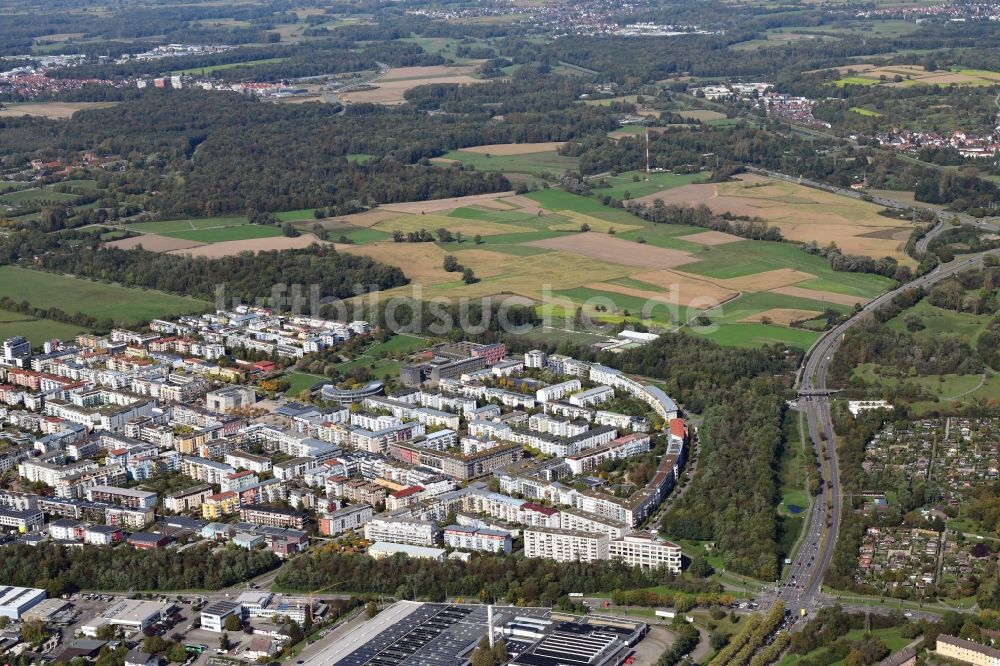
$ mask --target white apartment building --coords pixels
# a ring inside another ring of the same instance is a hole
[[[636,532],[611,541],[609,545],[609,558],[614,559],[619,559],[631,566],[636,566],[646,569],[664,567],[673,574],[681,573],[681,547],[671,542],[658,540],[655,536],[647,532]]]
[[[590,532],[607,534],[610,539],[618,539],[624,536],[628,528],[626,524],[620,521],[573,508],[564,508],[561,512],[561,527],[565,529],[586,532]]]
[[[525,557],[552,559],[561,562],[571,562],[575,561],[588,562],[609,559],[609,538],[607,534],[584,532],[559,528],[532,528],[524,530],[524,543]]]
[[[364,525],[365,539],[372,542],[387,542],[419,546],[432,546],[440,542],[440,530],[436,522],[393,517],[376,517]]]
[[[582,385],[579,379],[574,379],[551,385],[537,390],[536,397],[537,402],[545,402],[559,400],[568,395],[581,390]]]
[[[504,531],[458,525],[450,525],[444,529],[444,541],[446,545],[456,549],[500,553],[509,553],[511,549],[511,533]]]

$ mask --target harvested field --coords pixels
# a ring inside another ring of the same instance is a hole
[[[570,252],[610,262],[634,266],[644,266],[652,268],[669,268],[698,261],[687,252],[639,244],[604,234],[590,233],[580,233],[525,243],[525,245]]]
[[[645,290],[606,282],[586,284],[587,288],[630,296],[685,307],[696,307],[700,309],[707,309],[737,297],[740,293],[720,288],[710,283],[684,279],[680,276],[676,276],[671,284],[662,291]]]
[[[906,264],[914,263],[904,252],[905,241],[866,237],[869,232],[892,228],[909,231],[912,227],[907,221],[893,221],[878,214],[880,207],[874,204],[788,182],[744,174],[736,182],[686,185],[637,199],[648,204],[659,198],[666,203],[693,205],[706,204],[716,213],[728,212],[740,216],[759,217],[778,227],[786,239],[802,242],[817,241],[821,246],[833,241],[847,254],[856,254],[876,257],[891,256]]]
[[[715,231],[707,231],[699,233],[690,234],[683,237],[685,241],[689,241],[708,246],[714,246],[744,240],[737,236],[723,232]]]
[[[495,144],[462,148],[461,151],[483,154],[488,154],[500,156],[528,154],[558,150],[563,144],[562,142],[541,142],[543,143]]]
[[[815,311],[786,308],[774,308],[748,316],[739,320],[739,323],[764,323],[766,319],[770,323],[788,327],[792,322],[797,321],[809,320],[818,316],[823,313]]]
[[[696,122],[708,122],[714,120],[718,120],[725,119],[727,116],[723,113],[715,111],[702,109],[689,109],[674,112],[683,118],[689,120]]]
[[[368,228],[373,226],[382,221],[399,216],[399,211],[376,208],[365,212],[336,217],[317,221],[326,226],[327,222],[340,226],[347,224],[352,226]]]
[[[790,286],[816,277],[812,274],[788,268],[782,268],[748,275],[737,278],[725,279],[712,278],[712,282],[733,289],[752,292],[769,291],[782,287]]]
[[[860,297],[825,291],[821,291],[793,286],[788,286],[772,289],[774,293],[811,299],[819,301],[824,301],[841,305],[852,306],[856,303],[866,303],[868,299]]]
[[[446,252],[432,243],[407,243],[384,242],[365,245],[337,245],[337,249],[352,254],[368,256],[379,261],[401,268],[406,276],[415,284],[433,284],[454,281],[461,277],[457,274],[445,272],[442,266]]]
[[[578,231],[583,224],[587,224],[593,232],[606,233],[613,228],[617,233],[622,233],[633,230],[643,228],[639,225],[633,225],[610,222],[605,220],[574,211],[568,210],[562,210],[558,215],[570,218],[570,222],[553,224],[548,226],[548,230],[559,231]]]
[[[486,82],[469,75],[476,69],[471,66],[450,67],[444,66],[427,66],[425,67],[415,67],[393,68],[383,77],[372,83],[378,88],[340,94],[342,100],[353,103],[401,104],[405,102],[404,92],[416,87],[429,84],[472,84]]]
[[[107,108],[115,106],[118,102],[49,102],[43,103],[9,104],[0,110],[0,117],[19,117],[24,115],[39,116],[58,120],[70,118],[76,111]]]
[[[184,249],[170,250],[170,254],[185,254],[197,257],[216,258],[231,256],[244,252],[257,252],[271,250],[283,250],[304,248],[314,243],[320,243],[312,234],[304,234],[294,238],[280,236],[231,241],[225,241]]]
[[[507,192],[493,193],[424,201],[385,204],[379,207],[378,211],[393,211],[397,213],[429,213],[452,210],[456,208],[470,206],[488,206],[497,199],[512,198],[513,192]],[[356,222],[350,221],[349,217],[339,218],[357,225],[362,226]],[[388,218],[383,216],[383,220]]]
[[[103,244],[107,247],[128,250],[133,249],[141,245],[145,250],[156,252],[167,252],[197,247],[203,244],[199,242],[155,234],[146,234],[114,241]]]

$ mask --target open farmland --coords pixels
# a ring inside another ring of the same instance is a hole
[[[660,328],[674,328],[705,312],[714,325],[706,334],[724,344],[746,346],[775,343],[808,346],[820,334],[815,330],[789,327],[790,323],[815,319],[828,310],[846,312],[856,303],[865,303],[892,285],[890,280],[873,275],[834,272],[825,259],[790,243],[753,241],[696,227],[651,224],[619,209],[606,208],[595,199],[550,189],[490,201],[491,208],[467,201],[432,202],[439,209],[425,214],[400,215],[376,222],[369,231],[378,232],[446,229],[463,234],[463,242],[394,242],[387,238],[355,245],[338,245],[338,250],[368,256],[401,268],[413,284],[383,293],[383,297],[417,295],[422,299],[515,295],[536,303],[542,315],[555,317],[560,323],[549,325],[553,329],[572,327],[578,310],[599,322],[641,321]],[[473,269],[478,281],[465,285],[459,274],[443,271],[443,259],[451,253],[461,265]],[[591,224],[591,232],[580,232],[581,221]],[[480,245],[471,241],[475,234],[482,236]],[[665,190],[668,194],[688,186]],[[607,233],[613,226],[619,233]]]
[[[480,171],[495,171],[507,173],[521,173],[531,175],[538,175],[544,172],[557,173],[578,169],[579,162],[578,158],[559,155],[554,148],[546,150],[529,150],[522,153],[512,152],[518,144],[504,144],[505,152],[492,152],[479,149],[495,148],[499,146],[483,146],[453,151],[432,160],[439,164],[450,164],[455,162],[474,167]],[[540,144],[523,144],[529,146],[536,146]]]
[[[206,311],[210,306],[206,302],[150,290],[133,289],[120,286],[9,266],[0,267],[0,296],[7,296],[18,301],[26,300],[36,307],[54,307],[71,314],[81,312],[99,319],[108,318],[114,321],[129,324],[186,313]]]
[[[59,120],[68,119],[77,111],[107,108],[114,106],[118,102],[47,102],[40,103],[5,104],[0,110],[0,117],[19,117],[24,115],[37,116]]]
[[[941,70],[927,71],[924,67],[917,65],[892,65],[878,66],[871,64],[860,64],[834,68],[841,74],[841,78],[832,84],[842,87],[847,84],[860,85],[884,85],[890,87],[904,87],[937,85],[942,86],[956,85],[963,86],[991,86],[1000,83],[1000,72],[955,67],[949,70]]]
[[[341,94],[340,98],[346,102],[355,103],[400,104],[405,102],[405,92],[421,85],[438,84],[472,84],[484,82],[471,76],[475,70],[475,66],[450,66],[439,65],[435,66],[393,68],[372,84],[378,87],[373,89],[356,91]]]
[[[258,252],[274,250],[283,250],[304,248],[319,241],[311,234],[304,234],[293,238],[282,236],[270,237],[247,238],[227,241],[223,240],[184,249],[171,250],[170,254],[184,254],[196,257],[217,258],[236,255],[245,252]]]
[[[903,252],[912,224],[878,215],[880,207],[874,204],[796,184],[754,175],[742,175],[735,182],[687,185],[639,199],[650,204],[657,198],[668,204],[694,205],[705,204],[716,213],[728,212],[740,216],[759,217],[779,228],[786,239],[802,242],[816,241],[821,246],[834,242],[845,253],[879,257],[890,256],[910,265],[913,261]]]

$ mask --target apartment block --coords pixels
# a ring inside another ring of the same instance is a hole
[[[525,557],[551,559],[562,562],[588,562],[609,559],[609,538],[607,534],[602,534],[557,528],[541,528],[534,527],[524,530]]]

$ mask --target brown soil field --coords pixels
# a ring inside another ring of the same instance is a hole
[[[340,98],[348,102],[361,103],[400,104],[405,102],[404,92],[421,85],[442,83],[457,84],[472,84],[485,82],[485,80],[473,78],[470,74],[476,69],[470,66],[455,67],[439,66],[429,66],[425,67],[408,67],[391,69],[386,76],[372,83],[378,88],[341,94]]]
[[[203,245],[199,242],[154,234],[145,234],[129,238],[107,242],[103,246],[121,249],[134,249],[140,245],[146,250],[156,252],[169,252],[175,250],[194,248]]]
[[[725,279],[711,278],[712,282],[733,290],[754,292],[774,290],[783,287],[790,286],[816,277],[812,274],[787,268],[783,268],[745,276],[737,278]]]
[[[770,290],[775,293],[829,302],[848,306],[852,306],[856,303],[865,303],[868,301],[861,297],[854,296],[825,291],[815,290],[793,286],[787,286]]]
[[[58,120],[70,118],[76,111],[114,107],[118,102],[48,102],[46,103],[34,103],[10,105],[0,110],[0,117],[19,117],[24,115],[39,116]]]
[[[784,326],[788,326],[794,321],[801,321],[814,318],[822,313],[817,311],[794,309],[776,308],[753,314],[738,321],[745,323],[759,323],[766,318],[770,320],[773,324]]]
[[[631,296],[685,307],[696,305],[701,309],[706,309],[725,302],[740,295],[736,292],[727,290],[708,283],[684,280],[678,277],[662,291],[651,291],[603,282],[586,284],[588,288]]]
[[[525,245],[565,251],[601,260],[625,265],[655,268],[669,268],[698,261],[687,252],[639,244],[604,234],[592,233],[578,233],[574,234],[525,243]]]
[[[723,183],[686,185],[643,197],[638,200],[650,204],[657,198],[669,203],[692,205],[706,204],[716,213],[730,212],[734,214],[761,218],[778,227],[786,239],[801,242],[817,241],[821,246],[833,241],[846,253],[878,257],[891,256],[903,263],[912,264],[913,260],[904,253],[904,243],[896,240],[865,237],[868,232],[890,228],[910,230],[912,225],[905,221],[894,221],[877,214],[881,207],[874,204],[796,184],[754,175],[743,175],[736,181]]]
[[[529,154],[556,150],[562,146],[564,142],[541,142],[543,143],[496,144],[477,146],[462,148],[461,150],[465,152],[503,156]]]
[[[505,192],[423,201],[384,204],[379,207],[378,211],[393,211],[397,213],[431,213],[452,210],[456,208],[477,205],[487,205],[494,200],[508,197],[512,197],[513,192]],[[381,219],[388,219],[388,216]]]
[[[712,246],[745,240],[737,236],[723,232],[715,231],[708,231],[682,236],[683,240],[697,243],[708,246]]]
[[[217,258],[235,255],[244,252],[255,252],[274,250],[300,249],[319,242],[312,234],[303,234],[292,239],[284,236],[220,242],[191,248],[174,250],[170,251],[171,254],[186,254],[197,257]]]

